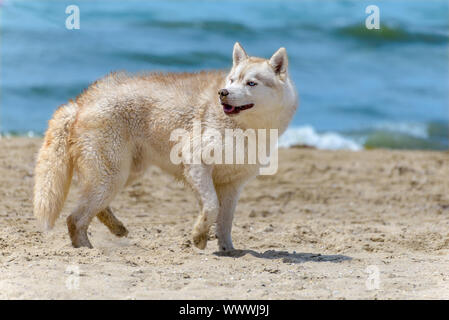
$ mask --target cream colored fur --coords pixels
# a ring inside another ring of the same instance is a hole
[[[87,235],[87,229],[92,219],[96,216],[117,236],[126,236],[127,230],[111,211],[109,205],[117,193],[143,174],[149,165],[156,165],[191,187],[201,205],[201,211],[193,230],[194,245],[201,249],[206,247],[209,228],[216,222],[219,250],[225,251],[234,249],[231,238],[232,219],[240,192],[244,184],[258,173],[258,165],[237,165],[175,164],[170,161],[170,151],[174,144],[169,137],[173,130],[181,128],[191,132],[194,121],[199,121],[203,128],[214,128],[224,133],[224,129],[253,129],[260,128],[285,130],[295,111],[298,103],[296,91],[287,71],[288,60],[285,49],[281,48],[268,60],[248,56],[240,45],[236,42],[233,53],[233,66],[228,74],[216,71],[193,73],[150,74],[133,77],[123,73],[114,73],[94,83],[74,101],[60,107],[51,120],[39,153],[35,171],[34,214],[46,228],[51,228],[60,213],[70,186],[73,170],[78,174],[81,196],[77,207],[66,220],[73,247],[92,247]],[[224,114],[222,102],[238,106],[253,103],[254,107],[233,115]],[[230,93],[220,101],[217,91],[225,88]],[[258,84],[253,87],[247,85],[248,81],[254,81]]]

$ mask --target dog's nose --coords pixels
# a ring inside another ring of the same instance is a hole
[[[230,92],[226,89],[220,89],[218,92],[218,94],[222,97],[224,97],[228,95],[229,93]]]

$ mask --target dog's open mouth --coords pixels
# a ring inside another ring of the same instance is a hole
[[[222,103],[223,109],[226,114],[238,114],[240,111],[252,108],[255,105],[253,104],[248,104],[240,106],[233,106],[228,104]]]

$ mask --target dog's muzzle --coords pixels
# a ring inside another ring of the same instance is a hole
[[[220,101],[223,107],[223,111],[227,114],[229,115],[234,114],[238,114],[240,111],[252,108],[255,104],[248,104],[240,106],[234,106],[226,103],[224,102],[228,99],[225,98],[229,95],[229,91],[226,89],[219,89],[218,93],[220,97]]]

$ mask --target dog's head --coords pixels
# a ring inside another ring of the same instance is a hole
[[[289,103],[296,98],[294,89],[290,81],[287,68],[288,64],[287,52],[284,47],[277,50],[270,59],[265,59],[254,57],[249,57],[238,42],[234,45],[233,54],[233,66],[226,78],[225,87],[218,91],[220,102],[221,103],[225,114],[239,118],[244,117],[271,117],[273,112],[279,112],[279,108],[283,107],[285,103]]]

